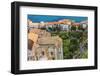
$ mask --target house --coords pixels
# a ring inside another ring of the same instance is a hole
[[[81,25],[83,29],[87,30],[88,26],[88,21],[86,20],[81,22],[80,21],[80,25]]]
[[[61,30],[65,31],[69,31],[70,29],[70,25],[64,24],[60,24],[60,26]]]
[[[72,21],[68,19],[64,19],[57,21],[61,23],[60,24],[61,30],[69,31],[71,27]]]

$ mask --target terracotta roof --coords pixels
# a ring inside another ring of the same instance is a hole
[[[73,26],[80,26],[80,23],[72,23]]]
[[[45,24],[51,24],[49,25],[56,24],[69,24],[70,25],[71,24],[71,20],[65,19],[61,20],[60,20],[56,22],[48,22]]]

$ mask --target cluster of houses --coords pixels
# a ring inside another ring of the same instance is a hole
[[[74,27],[75,25],[77,31],[79,26],[80,26],[84,29],[87,30],[88,24],[87,20],[80,22],[75,22],[71,20],[67,19],[62,19],[64,20],[60,20],[56,22],[45,22],[41,21],[40,23],[33,22],[30,20],[28,20],[29,29],[30,28],[41,28],[39,29],[43,28],[48,29],[49,27],[53,28],[51,27],[59,27],[61,29],[59,30],[65,31],[69,31],[73,25]]]

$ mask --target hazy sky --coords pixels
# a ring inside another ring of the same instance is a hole
[[[31,22],[42,22],[40,21],[49,22],[58,21],[63,19],[67,19],[74,20],[76,22],[80,22],[88,19],[88,17],[76,16],[57,16],[53,15],[55,16],[51,15],[27,15],[27,18],[31,20],[33,21]]]

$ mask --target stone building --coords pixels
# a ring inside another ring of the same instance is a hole
[[[41,38],[38,40],[39,48],[39,49],[43,49],[41,50],[43,54],[44,51],[44,54],[43,59],[44,57],[44,56],[49,60],[56,60],[63,59],[63,54],[62,43],[62,39],[58,36],[55,36],[51,37],[45,37]],[[41,56],[40,60],[42,58]],[[37,50],[38,52],[38,49]]]
[[[44,30],[36,29],[32,29],[34,30],[30,30],[28,34],[28,40],[32,40],[31,41],[30,43],[32,43],[27,45],[33,46],[31,47],[31,51],[29,48],[28,51],[28,60],[56,60],[63,59],[63,54],[62,43],[62,39],[58,36],[50,36],[52,35],[48,32]],[[27,42],[29,43],[29,41]]]

